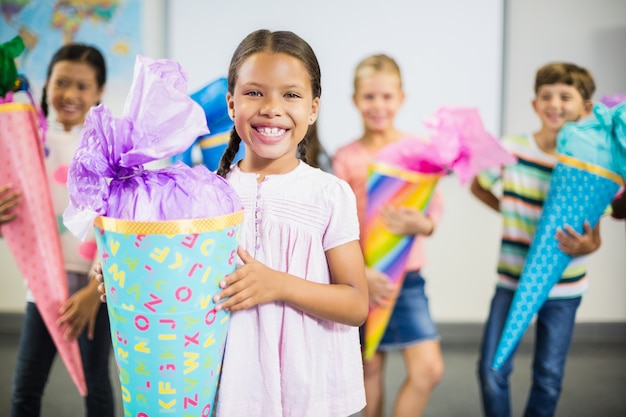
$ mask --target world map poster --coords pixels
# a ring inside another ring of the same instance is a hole
[[[128,83],[132,78],[135,56],[142,53],[142,0],[0,0],[0,43],[7,42],[17,35],[21,36],[27,49],[17,58],[18,73],[25,75],[32,84],[41,86],[45,80],[47,66],[52,56],[59,47],[70,42],[81,42],[95,46],[105,55],[108,81],[123,83]]]

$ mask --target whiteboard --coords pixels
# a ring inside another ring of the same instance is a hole
[[[257,29],[290,30],[301,36],[313,47],[320,63],[322,75],[322,92],[319,124],[320,140],[331,155],[340,146],[360,137],[362,132],[361,119],[352,102],[354,69],[360,60],[371,54],[385,53],[397,59],[402,71],[406,100],[396,119],[396,126],[402,131],[419,134],[426,133],[422,121],[442,106],[465,106],[478,108],[486,128],[494,135],[501,136],[504,23],[504,0],[322,0],[303,2],[299,0],[270,0],[263,2],[249,0],[217,1],[168,0],[166,7],[166,56],[179,61],[188,73],[191,93],[217,77],[226,75],[232,54],[239,43],[247,34]],[[483,321],[494,284],[501,223],[497,214],[488,210],[452,176],[441,179],[438,186],[444,197],[445,210],[435,233],[425,241],[427,262],[423,270],[432,307],[431,313],[436,321]]]
[[[237,45],[247,34],[257,29],[290,30],[304,38],[316,52],[322,70],[322,92],[319,124],[320,140],[331,154],[340,146],[359,137],[361,133],[361,120],[352,102],[354,69],[360,60],[371,54],[386,53],[397,60],[402,70],[406,101],[396,119],[399,130],[414,133],[424,133],[423,120],[443,105],[478,107],[487,129],[496,136],[500,136],[503,62],[503,0],[362,0],[358,1],[322,0],[304,2],[296,0],[271,0],[262,2],[255,0],[216,1],[170,0],[166,6],[166,56],[179,61],[189,75],[189,93],[193,92],[219,76],[226,76],[230,60]]]

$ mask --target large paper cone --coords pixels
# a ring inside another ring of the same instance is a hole
[[[205,114],[210,134],[197,138],[195,143],[183,153],[176,155],[172,158],[173,162],[181,161],[189,166],[193,166],[192,153],[193,148],[197,145],[201,151],[202,159],[202,164],[206,166],[210,171],[217,171],[222,156],[227,147],[230,137],[230,132],[234,124],[229,114],[226,97],[228,90],[228,81],[224,76],[211,82],[197,91],[191,94],[190,97],[201,106]],[[245,147],[241,145],[232,163],[234,163],[242,159],[245,152]]]
[[[380,163],[374,163],[370,165],[367,186],[367,201],[366,222],[364,234],[364,257],[366,265],[386,274],[397,289],[396,296],[400,290],[404,279],[406,261],[414,240],[414,236],[402,236],[391,233],[386,228],[384,222],[379,213],[381,208],[387,204],[395,207],[404,206],[425,210],[441,174],[426,174],[404,170]],[[365,324],[365,343],[363,355],[367,361],[374,356],[379,343],[383,336],[395,304],[393,302],[386,307],[371,308]]]
[[[198,145],[201,151],[202,157],[202,163],[211,171],[216,171],[219,167],[219,162],[227,147],[230,137],[230,132],[226,132],[216,135],[212,135],[198,140]],[[242,156],[239,156],[234,162],[240,160]],[[240,149],[246,149],[242,145]]]
[[[96,237],[102,261],[113,345],[120,378],[125,415],[139,416],[178,415],[212,416],[229,320],[229,312],[217,311],[211,297],[219,291],[219,280],[234,271],[239,231],[243,218],[243,211],[208,219],[148,222],[131,221],[100,217],[96,218]]]
[[[555,237],[558,229],[570,224],[578,233],[583,233],[583,224],[586,219],[594,227],[611,202],[623,182],[619,176],[600,167],[569,157],[560,155],[559,160],[551,176],[550,185],[539,221],[525,263],[492,363],[492,368],[499,369],[516,347],[534,316],[547,300],[550,290],[559,280],[572,258],[558,248],[558,242]]]
[[[33,106],[26,103],[6,103],[0,105],[0,184],[11,183],[22,195],[18,216],[15,220],[1,226],[2,234],[6,240],[19,268],[35,298],[38,309],[65,365],[80,394],[85,397],[87,391],[78,343],[64,340],[63,336],[64,330],[55,323],[60,318],[59,309],[68,299],[69,293],[57,223],[53,210],[44,163],[43,149],[40,134],[37,128],[37,116]]]

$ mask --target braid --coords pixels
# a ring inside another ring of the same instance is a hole
[[[319,139],[317,127],[317,120],[309,127],[303,140],[298,144],[297,153],[299,158],[309,165],[315,168],[320,168],[320,155],[324,153],[324,151]]]
[[[307,134],[304,139],[298,144],[297,151],[299,159],[310,165],[314,165],[308,160],[307,155],[307,150],[308,134]]]
[[[47,119],[49,112],[47,101],[47,94],[46,90],[47,90],[46,86],[44,86],[42,94],[41,103],[41,108],[45,118]]]
[[[217,174],[224,178],[230,172],[230,168],[233,161],[239,149],[241,139],[238,135],[234,127],[233,127],[231,131],[230,139],[227,148],[224,153],[220,161],[219,167],[217,171]]]

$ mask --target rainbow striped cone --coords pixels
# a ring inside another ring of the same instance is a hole
[[[212,297],[219,289],[218,283],[225,276],[234,271],[240,225],[243,221],[243,210],[229,215],[206,219],[150,222],[131,221],[102,217],[96,219],[96,237],[102,261],[113,346],[121,384],[124,414],[134,416],[185,415],[212,416],[229,320],[228,312],[215,310]]]
[[[586,219],[593,228],[607,208],[623,182],[619,176],[603,168],[563,155],[559,155],[559,160],[552,174],[550,186],[537,227],[534,238],[528,252],[526,260],[492,363],[492,368],[498,370],[513,352],[534,316],[547,300],[550,290],[559,280],[572,258],[560,250],[555,236],[558,228],[569,225],[579,233],[583,233],[583,224]]]
[[[366,222],[364,234],[364,256],[366,265],[386,274],[399,292],[404,278],[406,261],[414,239],[413,236],[400,236],[387,231],[379,212],[384,205],[412,207],[421,210],[425,210],[441,174],[426,174],[400,169],[380,163],[372,163],[370,167],[367,185],[367,202]],[[395,305],[391,303],[386,307],[371,308],[365,324],[365,339],[363,356],[367,361],[373,357],[382,338]]]

